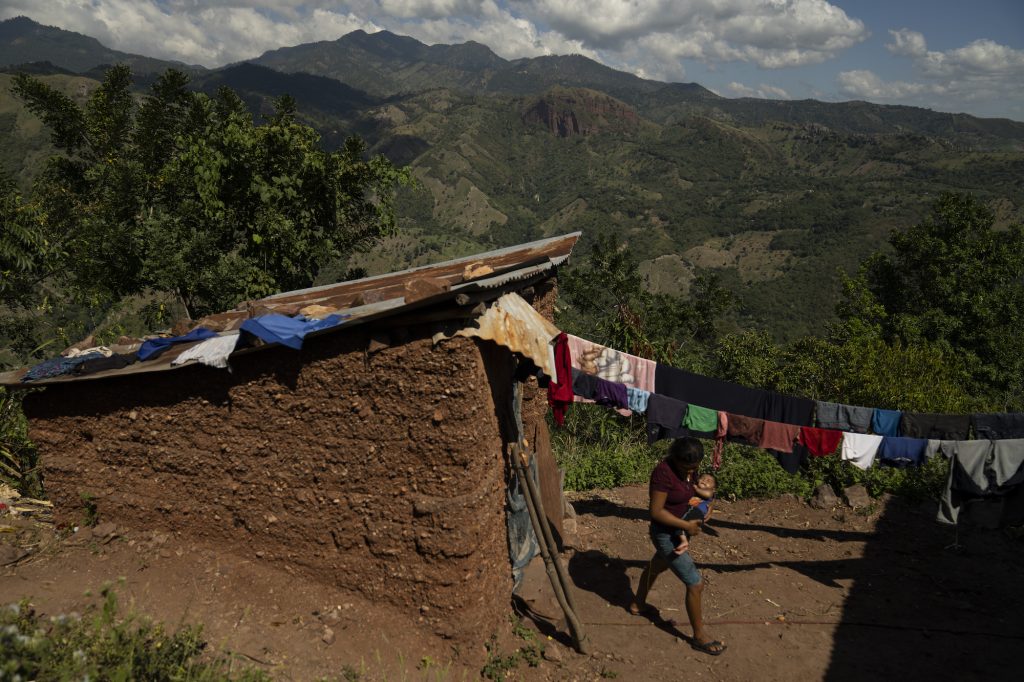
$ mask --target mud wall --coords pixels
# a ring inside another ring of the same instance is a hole
[[[74,524],[82,519],[87,496],[101,518],[129,528],[167,530],[330,583],[409,609],[452,636],[493,632],[508,608],[511,584],[504,514],[505,469],[501,433],[480,347],[474,341],[458,338],[433,347],[426,331],[408,338],[370,354],[367,332],[324,336],[308,340],[302,352],[278,347],[237,357],[231,373],[196,365],[174,371],[51,386],[26,398],[32,437],[39,446],[46,484],[59,523]],[[533,424],[543,412],[543,391],[531,388],[525,411]],[[537,307],[550,309],[550,291]]]

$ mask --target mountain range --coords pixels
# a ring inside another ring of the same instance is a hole
[[[883,243],[890,230],[917,223],[941,190],[972,191],[990,205],[1001,224],[1024,221],[1024,123],[861,102],[838,103],[724,98],[695,83],[662,83],[615,70],[578,55],[505,60],[480,43],[429,46],[385,31],[373,34],[357,31],[335,40],[278,48],[249,61],[212,70],[113,51],[92,38],[18,18],[0,23],[0,68],[8,74],[26,69],[84,102],[109,63],[130,63],[143,90],[157,73],[171,66],[190,73],[195,88],[211,92],[224,85],[237,91],[257,115],[267,113],[275,96],[292,94],[304,119],[319,130],[328,149],[357,132],[378,152],[412,168],[421,186],[400,196],[401,236],[352,262],[376,272],[581,228],[587,239],[612,231],[638,255],[651,289],[683,292],[696,273],[713,272],[744,301],[737,325],[768,327],[779,339],[817,330],[827,321],[838,291],[837,269],[849,270]],[[27,184],[49,151],[46,133],[9,93],[10,75],[0,74],[0,135],[2,167]]]

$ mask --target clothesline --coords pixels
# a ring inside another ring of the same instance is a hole
[[[668,367],[575,337],[559,337],[555,352],[568,354],[569,377],[561,372],[552,384],[563,390],[568,384],[577,398],[613,407],[627,414],[645,413],[648,442],[688,435],[716,439],[712,467],[720,467],[722,447],[726,440],[760,447],[772,453],[786,470],[794,474],[808,456],[823,457],[839,451],[841,458],[865,470],[877,460],[895,466],[917,465],[939,453],[951,461],[937,520],[956,525],[961,507],[967,500],[1005,498],[1014,502],[1004,507],[1004,519],[1009,515],[1020,524],[1024,505],[1024,438],[919,438],[827,428],[792,421],[811,421],[824,403],[827,418],[850,414],[843,404],[818,402],[754,389]],[[881,410],[877,420],[872,412],[871,425],[890,432],[909,424],[911,429],[937,422],[927,417],[952,417]],[[775,420],[715,408],[719,404],[781,417]],[[996,426],[1006,432],[1008,420],[999,422],[971,419],[968,423]],[[700,400],[704,405],[691,403],[681,397]],[[830,413],[830,405],[841,409]],[[1001,415],[972,415],[989,418]]]
[[[968,415],[933,414],[855,406],[786,395],[770,390],[752,388],[731,382],[686,371],[600,345],[572,335],[567,335],[573,367],[599,378],[709,409],[788,425],[809,426],[846,432],[921,439],[968,440],[972,429],[978,439],[990,440],[1024,438],[1024,413],[979,413]]]

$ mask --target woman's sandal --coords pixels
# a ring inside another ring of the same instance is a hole
[[[651,606],[648,604],[644,604],[642,605],[635,602],[631,602],[627,609],[630,614],[635,616],[639,616],[648,614],[651,610]]]
[[[713,656],[717,656],[723,653],[727,647],[721,642],[717,640],[713,640],[701,643],[696,640],[691,640],[691,645],[694,649]]]

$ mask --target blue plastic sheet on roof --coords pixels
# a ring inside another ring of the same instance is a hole
[[[301,349],[304,338],[309,333],[336,326],[351,316],[346,314],[333,314],[321,319],[308,319],[304,316],[290,317],[275,313],[249,319],[243,322],[240,329],[253,335],[268,343],[278,343],[297,350]]]
[[[160,355],[173,345],[195,341],[200,341],[218,335],[214,332],[204,327],[197,327],[186,334],[175,337],[150,339],[144,342],[138,351],[137,356],[140,361],[144,361],[154,359]]]

